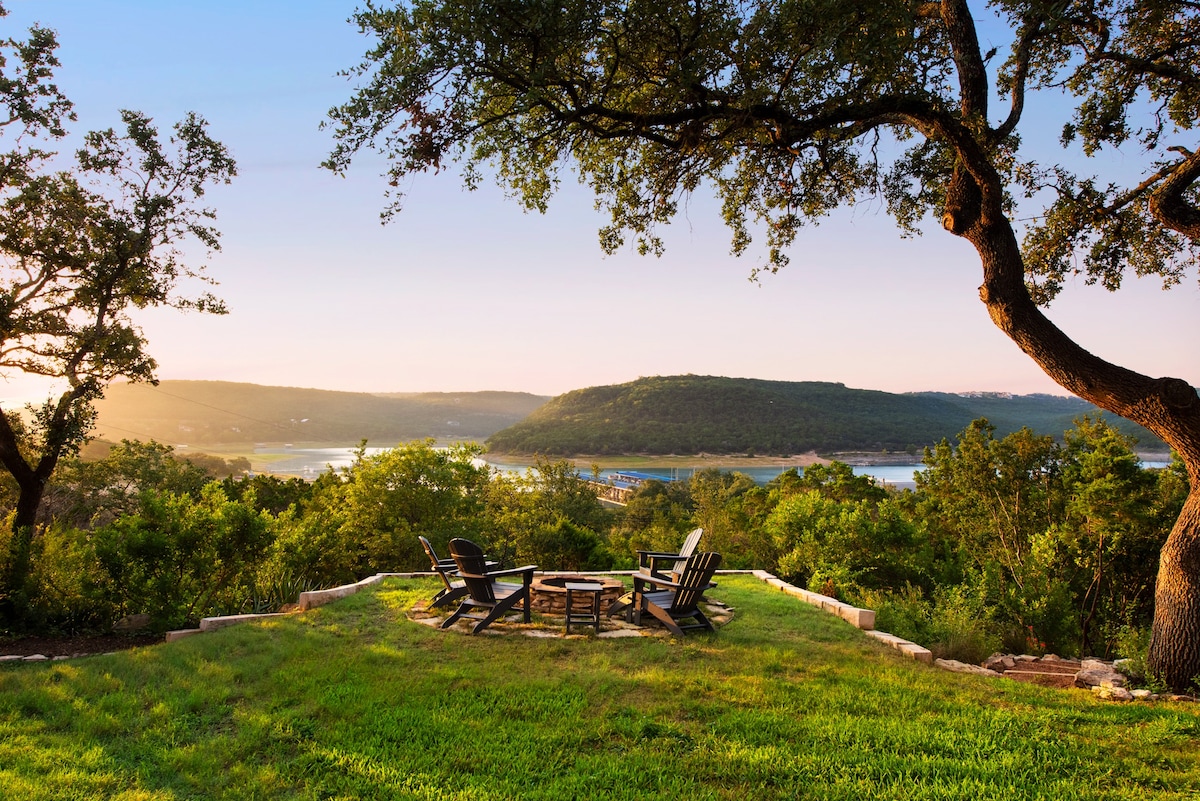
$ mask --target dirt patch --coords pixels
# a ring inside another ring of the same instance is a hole
[[[135,635],[113,634],[84,635],[57,637],[34,636],[17,638],[0,638],[0,655],[16,655],[25,656],[40,654],[48,657],[63,656],[79,656],[125,650],[137,647],[162,643],[164,639],[163,635],[140,634]]]

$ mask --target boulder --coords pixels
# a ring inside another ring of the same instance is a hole
[[[1127,680],[1125,676],[1117,672],[1105,663],[1098,663],[1094,660],[1089,660],[1084,664],[1091,663],[1093,667],[1085,667],[1076,674],[1075,681],[1075,686],[1081,688],[1089,688],[1107,685],[1111,687],[1125,687]]]
[[[126,616],[113,624],[113,632],[127,632],[140,631],[149,627],[151,623],[151,615],[144,613]]]
[[[934,664],[939,668],[953,672],[969,674],[990,677],[1000,677],[1000,673],[989,668],[961,662],[957,660],[945,659],[935,659]]]

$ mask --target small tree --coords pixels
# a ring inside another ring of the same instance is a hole
[[[770,271],[786,263],[785,251],[804,224],[865,196],[879,196],[904,232],[915,233],[930,216],[976,248],[983,274],[979,294],[993,322],[1064,389],[1153,431],[1181,455],[1193,488],[1161,555],[1150,665],[1171,685],[1182,688],[1200,674],[1200,397],[1188,381],[1139,374],[1093,355],[1050,321],[1041,309],[1073,274],[1115,290],[1128,270],[1177,283],[1194,265],[1200,233],[1200,150],[1193,142],[1200,104],[1200,12],[1191,0],[993,0],[990,39],[1005,46],[987,51],[975,27],[984,4],[958,0],[653,0],[413,0],[393,9],[369,4],[355,19],[377,41],[358,72],[368,80],[349,103],[332,111],[338,143],[327,165],[341,171],[361,147],[378,147],[390,161],[390,183],[465,156],[467,184],[476,184],[487,164],[527,208],[544,210],[565,166],[577,170],[611,218],[600,239],[609,252],[631,235],[644,253],[662,250],[656,227],[673,219],[682,197],[706,184],[720,196],[736,254],[747,250],[755,224],[765,233]],[[1029,125],[1026,99],[1037,90],[1066,95],[1063,142],[1081,144],[1083,156],[1123,145],[1122,172],[1106,179],[1039,162],[1023,148],[1018,130]],[[1130,170],[1140,150],[1143,169]]]
[[[66,135],[65,124],[74,119],[70,104],[51,81],[57,43],[51,30],[33,27],[27,41],[0,40],[0,134],[9,149],[0,153],[0,375],[18,372],[55,379],[65,387],[60,395],[28,410],[28,427],[16,426],[8,413],[0,414],[0,462],[18,486],[11,544],[0,580],[0,611],[11,623],[19,614],[38,508],[49,479],[62,455],[77,451],[94,422],[93,403],[114,378],[152,382],[156,366],[130,312],[160,305],[222,314],[224,306],[208,293],[186,298],[176,291],[181,279],[203,278],[200,269],[185,264],[176,244],[190,236],[211,249],[218,248],[218,233],[209,223],[215,213],[196,204],[209,184],[228,182],[235,173],[234,163],[223,146],[208,136],[205,121],[192,113],[175,126],[164,142],[150,119],[134,111],[121,112],[123,129],[87,133],[71,170],[55,171],[54,155],[37,146]]]

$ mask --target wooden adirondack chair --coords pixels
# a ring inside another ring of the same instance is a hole
[[[445,605],[466,595],[467,589],[464,582],[456,578],[457,565],[453,559],[442,559],[438,557],[431,544],[425,537],[417,536],[431,562],[431,569],[441,577],[444,586],[431,600],[429,604],[430,609]]]
[[[713,630],[713,626],[699,606],[705,591],[716,586],[711,580],[722,559],[720,554],[712,552],[703,552],[691,555],[677,579],[669,579],[641,571],[634,574],[633,611],[634,622],[640,625],[642,614],[647,612],[662,623],[673,635],[682,636],[689,630]],[[694,622],[686,625],[679,622],[691,618]]]
[[[678,552],[672,553],[638,550],[639,558],[639,570],[661,578],[677,578],[684,568],[687,560],[694,552],[703,533],[703,528],[697,528],[688,534]],[[612,602],[607,613],[610,617],[624,613],[629,620],[633,610],[633,593],[628,593]],[[670,570],[664,574],[661,566],[665,563],[670,563]]]
[[[646,551],[639,550],[639,569],[656,576],[677,577],[683,570],[687,560],[695,551],[703,533],[703,528],[697,528],[688,534],[677,554]],[[672,563],[668,572],[664,574],[660,566],[667,562]]]
[[[532,565],[506,570],[491,569],[481,548],[472,541],[455,537],[449,544],[451,554],[457,566],[457,575],[465,584],[466,594],[458,609],[442,623],[441,628],[448,628],[460,619],[478,620],[470,633],[477,634],[519,603],[523,605],[524,623],[530,623],[530,591],[533,574],[538,566]],[[498,581],[497,578],[520,575],[522,584]],[[487,610],[480,614],[467,614],[473,609]]]

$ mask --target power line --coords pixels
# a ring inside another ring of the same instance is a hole
[[[290,432],[297,432],[300,430],[294,425],[289,427],[274,421],[263,420],[193,399],[167,392],[156,386],[151,386],[150,389],[163,395],[211,409],[237,417]]]

